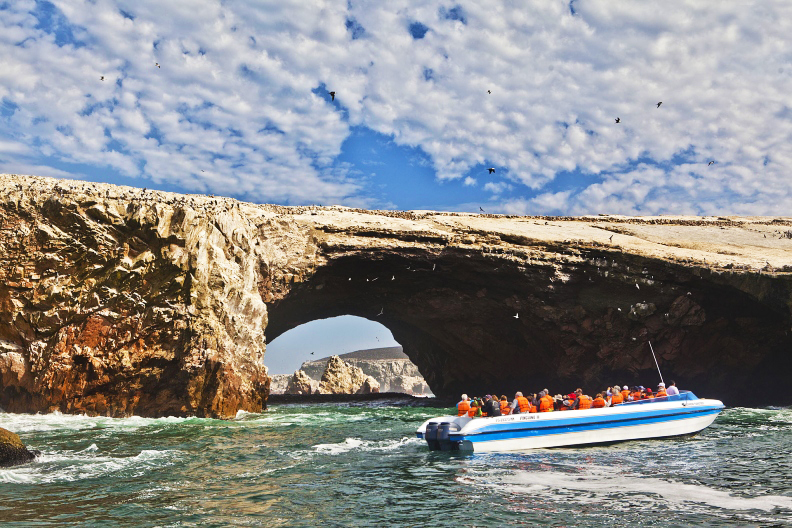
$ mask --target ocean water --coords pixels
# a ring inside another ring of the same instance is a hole
[[[0,523],[4,526],[462,526],[542,525],[554,526],[792,526],[792,409],[726,409],[713,425],[697,436],[677,439],[639,441],[587,448],[539,450],[504,454],[470,454],[431,452],[413,434],[423,420],[447,413],[447,409],[402,406],[381,402],[362,404],[279,405],[262,414],[241,414],[234,420],[143,418],[116,419],[54,414],[46,415],[0,414],[0,426],[18,433],[30,448],[42,450],[42,456],[32,464],[0,470]]]

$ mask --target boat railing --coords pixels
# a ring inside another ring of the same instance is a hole
[[[681,390],[679,394],[675,395],[638,400],[639,401],[628,401],[618,405],[638,405],[650,403],[681,401],[690,401],[699,399],[691,391],[685,390]]]

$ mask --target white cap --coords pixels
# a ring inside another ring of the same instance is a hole
[[[462,394],[461,396],[462,400],[468,400],[468,395],[466,394]]]
[[[661,381],[658,385],[658,387],[665,387],[665,384],[662,382]]]
[[[629,390],[629,387],[626,385],[624,385],[623,388],[623,390]]]

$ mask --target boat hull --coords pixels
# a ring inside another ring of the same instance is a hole
[[[682,397],[652,402],[637,402],[608,408],[482,418],[455,417],[451,416],[436,418],[425,422],[417,432],[418,437],[426,440],[431,449],[485,452],[509,451],[620,442],[624,441],[695,434],[710,425],[725,406],[718,400],[697,399],[691,392]]]

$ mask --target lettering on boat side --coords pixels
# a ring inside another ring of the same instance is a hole
[[[498,418],[494,421],[499,423],[503,422],[520,421],[535,420],[540,418],[536,415],[527,414],[529,415],[521,415],[518,417],[514,416],[512,417],[508,417]]]

